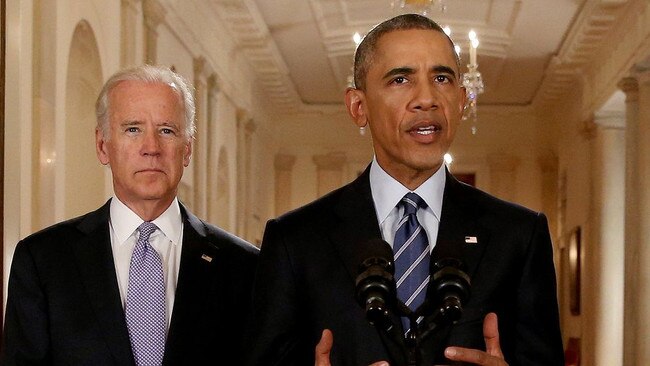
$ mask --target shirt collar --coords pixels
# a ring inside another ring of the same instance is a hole
[[[140,217],[121,201],[117,197],[113,197],[110,206],[110,217],[111,225],[116,236],[117,243],[122,244],[129,238],[142,223],[143,221]],[[177,198],[175,198],[167,209],[157,218],[152,221],[165,236],[176,246],[180,241],[182,222],[180,207]]]
[[[370,169],[370,181],[371,191],[376,210],[377,218],[380,224],[384,221],[406,193],[412,192],[382,169],[374,156]],[[443,164],[436,172],[417,188],[413,192],[419,195],[433,212],[436,218],[440,221],[446,176]]]

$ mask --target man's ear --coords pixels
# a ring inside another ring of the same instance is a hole
[[[460,96],[460,104],[459,102],[460,114],[462,115],[464,111],[465,106],[467,102],[467,92],[465,87],[461,87],[460,90],[461,95]]]
[[[186,168],[189,164],[191,160],[192,149],[193,143],[193,138],[190,138],[185,147],[185,148],[183,163]]]
[[[345,103],[349,114],[353,120],[355,124],[359,127],[365,127],[368,123],[367,115],[365,109],[365,93],[361,90],[354,88],[347,88],[345,96]]]
[[[97,156],[99,160],[102,165],[108,165],[110,162],[109,154],[106,145],[107,143],[100,129],[96,129],[95,133],[96,141],[96,150]]]

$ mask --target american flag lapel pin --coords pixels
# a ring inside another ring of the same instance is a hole
[[[475,236],[465,236],[465,243],[470,244],[477,244],[478,242],[477,237]]]
[[[201,259],[202,259],[210,263],[213,259],[212,257],[205,254],[202,254]]]

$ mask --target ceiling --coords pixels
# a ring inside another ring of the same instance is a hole
[[[590,54],[615,23],[617,14],[627,1],[621,0],[444,0],[446,12],[432,11],[427,15],[442,25],[448,25],[452,31],[452,39],[462,47],[462,65],[467,65],[468,31],[474,29],[479,39],[478,62],[485,84],[485,92],[479,98],[479,105],[519,106],[552,100],[561,96],[568,88],[573,76],[588,62]],[[356,31],[363,35],[374,25],[405,10],[391,6],[392,0],[213,0],[219,15],[245,53],[260,82],[274,104],[288,111],[314,110],[341,107],[343,94],[350,75],[355,44],[351,37]]]

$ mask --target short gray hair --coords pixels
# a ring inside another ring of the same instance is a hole
[[[183,103],[183,107],[185,119],[185,135],[189,140],[194,138],[196,128],[194,119],[195,115],[195,104],[193,95],[191,85],[187,80],[167,67],[159,66],[143,65],[119,71],[109,78],[103,87],[96,101],[95,110],[97,122],[97,128],[102,134],[104,138],[108,139],[110,135],[110,101],[109,94],[120,82],[129,80],[134,81],[140,81],[148,83],[162,83],[167,85],[178,94]]]

